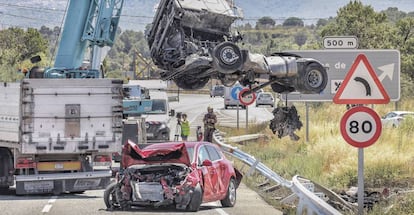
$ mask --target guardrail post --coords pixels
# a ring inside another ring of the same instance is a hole
[[[260,162],[257,158],[255,161],[251,166],[248,172],[247,171],[247,176],[250,177],[252,175],[256,168],[259,162],[260,164]]]

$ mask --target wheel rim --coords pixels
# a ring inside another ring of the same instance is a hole
[[[308,74],[308,84],[314,88],[320,87],[323,82],[323,77],[322,73],[318,70],[314,69],[315,70],[311,70]]]
[[[221,50],[220,58],[221,60],[224,64],[230,65],[234,64],[239,58],[239,56],[238,56],[233,48],[229,46],[225,47]]]
[[[233,181],[231,181],[229,185],[229,199],[232,205],[234,205],[234,204],[236,200],[236,189],[235,185]]]

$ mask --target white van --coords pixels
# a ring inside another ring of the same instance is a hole
[[[234,107],[240,106],[241,107],[244,109],[246,109],[246,106],[241,104],[238,99],[234,99],[232,96],[232,89],[235,87],[239,87],[243,88],[243,86],[241,86],[238,82],[231,87],[225,87],[224,92],[224,108],[227,109],[228,109],[229,106]]]

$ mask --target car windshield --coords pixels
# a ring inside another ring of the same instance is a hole
[[[152,106],[151,111],[147,112],[147,114],[162,114],[166,113],[166,102],[165,100],[157,99],[159,100],[156,99],[152,100]]]
[[[271,95],[269,94],[260,94],[260,97],[265,98],[271,98]]]
[[[123,88],[125,96],[123,96],[127,98],[136,97],[141,97],[141,90],[139,86],[135,86],[131,85],[132,86],[124,86]]]

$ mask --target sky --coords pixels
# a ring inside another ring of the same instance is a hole
[[[302,18],[306,24],[315,24],[319,18],[327,18],[336,16],[339,8],[343,7],[351,1],[349,0],[234,0],[237,5],[242,8],[245,18],[243,22],[248,22],[255,23],[260,17],[267,16],[274,18],[277,24],[283,23],[284,19],[292,16]],[[5,28],[13,26],[22,27],[34,27],[38,28],[43,25],[50,27],[58,26],[62,25],[64,13],[68,0],[0,0],[0,28]],[[125,0],[123,11],[120,22],[121,29],[143,30],[147,24],[152,23],[152,18],[155,12],[154,8],[159,0]],[[406,12],[414,11],[414,4],[413,0],[359,0],[365,5],[371,5],[377,13],[390,7],[396,7],[400,10]]]

